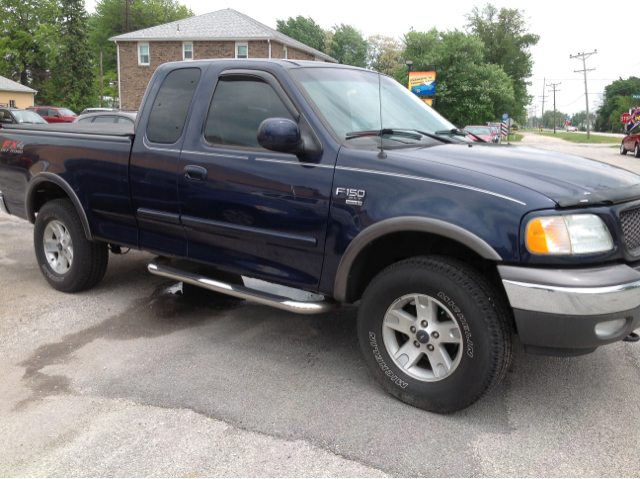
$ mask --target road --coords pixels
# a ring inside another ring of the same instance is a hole
[[[507,378],[490,396],[462,412],[446,416],[430,414],[399,402],[383,393],[368,373],[357,344],[355,306],[317,317],[297,316],[245,301],[190,298],[179,294],[179,285],[147,273],[145,266],[151,255],[133,251],[123,256],[112,256],[105,280],[92,291],[71,295],[54,292],[40,275],[32,250],[32,225],[0,213],[0,428],[0,476],[475,476],[637,476],[640,465],[640,344],[619,342],[578,358],[552,358],[526,355],[518,342],[515,359]],[[587,153],[627,164],[640,172],[630,157],[620,157],[614,149],[592,147]],[[545,142],[528,146],[584,152],[579,146]]]

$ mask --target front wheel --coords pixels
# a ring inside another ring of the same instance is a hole
[[[358,333],[365,360],[384,389],[402,401],[419,408],[438,413],[451,413],[468,407],[490,391],[502,379],[510,364],[512,353],[512,324],[505,302],[492,285],[476,271],[459,261],[441,257],[418,257],[399,262],[387,268],[374,278],[364,293],[358,317]]]
[[[36,219],[34,231],[34,242],[36,257],[42,273],[50,285],[57,290],[65,292],[77,292],[91,288],[101,281],[105,274],[108,262],[108,248],[106,244],[91,242],[86,238],[82,224],[77,212],[71,201],[67,199],[58,199],[46,203],[40,210]]]
[[[627,151],[624,145],[624,142],[622,142],[620,148],[620,154],[622,155],[626,155],[628,151],[628,149]]]
[[[636,158],[640,158],[640,148],[637,142],[635,145],[634,153],[634,157]]]

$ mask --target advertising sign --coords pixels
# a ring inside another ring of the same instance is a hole
[[[423,101],[430,106],[433,106],[433,98],[422,98]]]
[[[436,77],[436,71],[430,71],[426,72],[409,72],[409,89],[415,94],[419,96],[435,95]]]

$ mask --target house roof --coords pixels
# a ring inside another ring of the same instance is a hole
[[[337,63],[337,60],[322,52],[306,45],[271,28],[237,11],[230,9],[225,9],[184,19],[149,28],[127,33],[110,38],[111,41],[119,42],[124,41],[160,41],[219,40],[275,40],[289,46],[311,54],[324,60]]]
[[[9,91],[31,93],[37,93],[37,91],[5,77],[0,76],[0,91]]]

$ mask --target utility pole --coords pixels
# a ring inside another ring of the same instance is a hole
[[[100,107],[104,106],[103,105],[103,53],[104,52],[100,51]]]
[[[550,86],[553,88],[554,108],[554,136],[556,133],[556,94],[555,96],[556,91],[561,91],[556,89],[557,86],[561,84],[561,83],[553,83],[546,86]]]
[[[570,59],[578,58],[582,60],[583,64],[583,70],[573,71],[575,72],[584,74],[585,95],[586,101],[586,111],[587,119],[586,117],[587,133],[587,139],[591,138],[590,137],[589,112],[588,92],[587,83],[587,73],[595,70],[595,68],[589,69],[586,68],[586,59],[592,55],[597,53],[597,49],[593,51],[595,52],[576,54],[578,55],[570,55]]]
[[[130,4],[130,0],[125,0],[125,33],[128,33],[130,30],[130,21],[129,23],[130,15],[130,7],[129,9]]]
[[[544,126],[543,122],[544,110],[544,104],[546,96],[545,93],[546,76],[543,80],[543,95],[538,97],[541,98],[542,98],[542,107],[541,120],[543,120],[539,123],[543,124],[543,128]]]

